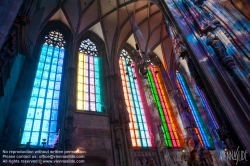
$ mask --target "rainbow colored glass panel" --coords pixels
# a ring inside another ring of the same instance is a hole
[[[130,123],[129,124],[131,137],[132,139],[132,146],[135,147],[150,147],[152,146],[151,139],[149,132],[149,128],[145,114],[145,111],[142,100],[142,95],[139,89],[138,80],[137,82],[136,75],[135,68],[131,68],[133,67],[127,65],[128,61],[123,57],[121,57],[119,61],[120,70],[122,81],[124,96],[127,108],[127,110],[129,114]],[[124,52],[128,53],[124,50],[123,49],[123,54]]]
[[[205,147],[212,149],[214,149],[214,144],[210,133],[205,123],[204,122],[203,118],[202,118],[200,113],[196,105],[192,95],[188,86],[185,80],[185,78],[178,73],[177,74],[177,79],[181,87],[185,97],[186,98],[192,113],[194,117],[195,121],[200,133],[201,133],[202,140],[204,144]]]
[[[42,142],[46,141],[46,146],[53,147],[56,142],[58,138],[57,133],[57,122],[59,101],[61,82],[63,65],[63,61],[65,52],[64,48],[65,42],[61,33],[57,31],[51,31],[45,38],[45,42],[42,46],[42,48],[35,78],[32,92],[29,105],[27,116],[22,137],[21,144],[27,144],[27,142],[32,142],[29,144],[36,146],[42,146]]]
[[[147,75],[153,97],[157,107],[162,123],[162,130],[164,135],[164,139],[167,147],[176,148],[182,147],[181,146],[181,142],[182,142],[180,134],[181,132],[173,111],[170,100],[165,87],[162,76],[158,67],[154,66],[150,65],[152,66],[149,66],[149,70]],[[178,131],[176,130],[179,129]]]
[[[101,58],[96,56],[97,54],[95,45],[91,46],[92,42],[88,39],[82,42],[79,50],[78,57],[78,66],[77,87],[77,110],[80,111],[86,111],[103,112],[103,105],[101,77]]]

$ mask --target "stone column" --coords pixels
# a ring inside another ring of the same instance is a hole
[[[106,76],[107,79],[110,92],[110,112],[112,136],[114,148],[116,148],[114,156],[116,164],[120,166],[131,166],[133,165],[132,156],[132,145],[129,127],[129,116],[127,111],[126,108],[125,100],[123,95],[121,78],[116,74],[112,74],[114,75],[110,75]]]

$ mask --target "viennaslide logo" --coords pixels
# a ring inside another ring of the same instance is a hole
[[[245,151],[239,150],[239,145],[236,150],[228,150],[226,149],[221,151],[221,152],[220,156],[222,160],[234,161],[236,162],[236,166],[240,161],[248,161],[247,158],[248,151],[246,149]]]

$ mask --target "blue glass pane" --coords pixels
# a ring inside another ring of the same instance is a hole
[[[36,112],[35,119],[41,119],[43,110],[41,109],[36,109]]]
[[[55,73],[56,71],[56,65],[52,65],[51,70],[51,72]]]
[[[61,59],[59,59],[58,64],[58,66],[63,66],[63,60]]]
[[[46,64],[44,67],[44,71],[47,71],[47,73],[50,69],[50,64]]]
[[[40,90],[39,97],[45,97],[45,95],[46,89],[42,88]]]
[[[47,84],[47,80],[42,80],[41,85],[42,88],[46,88]]]
[[[53,58],[52,64],[55,65],[57,65],[58,59],[59,58]]]
[[[38,142],[39,132],[32,132],[31,139],[31,145],[37,145]]]
[[[48,46],[47,45],[43,45],[41,53],[42,55],[46,55]]]
[[[50,73],[50,80],[52,81],[56,80],[55,79],[56,74],[54,73]]]
[[[55,90],[60,90],[60,82],[56,82],[55,86]]]
[[[54,94],[54,99],[59,99],[59,91],[55,91]]]
[[[33,131],[39,131],[40,130],[40,126],[41,120],[35,120],[33,126]]]
[[[30,107],[36,107],[37,98],[35,97],[31,97],[30,103]]]
[[[52,104],[52,100],[50,99],[46,99],[45,108],[50,109]]]
[[[56,77],[56,81],[61,81],[61,74],[57,74]]]
[[[30,136],[30,132],[26,132],[26,130],[23,134],[21,144],[27,144],[28,141],[29,143]]]
[[[54,89],[54,81],[49,81],[48,89],[49,88],[50,89]]]
[[[34,87],[32,92],[32,96],[35,97],[39,96],[38,95],[39,88]]]
[[[64,50],[60,50],[59,57],[59,58],[63,59],[64,57]]]
[[[26,119],[24,130],[27,131],[31,131],[33,120],[29,119]]]
[[[48,132],[49,126],[49,121],[45,120],[43,120],[42,131],[47,132]]]
[[[45,63],[50,64],[51,62],[51,57],[48,57],[47,55]],[[45,65],[45,67],[46,67],[46,66]]]
[[[49,109],[45,109],[44,113],[44,117],[42,117],[46,120],[50,120],[50,114],[51,110]]]
[[[57,122],[55,121],[51,121],[50,128],[50,132],[56,132],[56,126]]]
[[[49,136],[49,140],[48,145],[54,145],[56,143],[56,139],[57,135],[54,133],[50,133]]]
[[[53,100],[53,104],[52,109],[58,109],[58,100]]]
[[[33,118],[34,117],[35,109],[36,108],[30,108],[28,109],[27,118]]]
[[[44,79],[48,79],[48,74],[50,74],[46,71],[43,72],[43,77],[42,78]]]
[[[52,99],[53,94],[53,90],[48,90],[47,93],[47,98]]]
[[[59,52],[58,50],[60,49],[55,48],[57,49],[54,53],[53,58],[58,58]]]
[[[58,111],[53,110],[51,116],[51,120],[57,120]]]
[[[58,57],[59,51],[59,49],[57,48],[55,48],[53,57]]]
[[[40,87],[41,79],[36,78],[34,82],[34,87],[38,87],[39,88]]]
[[[40,62],[39,61],[38,70],[43,70],[44,65],[45,64]]]
[[[43,108],[44,104],[44,98],[38,98],[37,108],[38,107],[39,108]]]
[[[47,55],[52,55],[53,51],[53,46],[49,46],[48,48]]]
[[[57,71],[57,73],[60,73],[58,74],[62,73],[62,67],[60,66],[58,66]]]
[[[46,55],[45,57],[45,55],[41,55],[40,58],[40,60],[39,61],[43,63],[45,62]]]

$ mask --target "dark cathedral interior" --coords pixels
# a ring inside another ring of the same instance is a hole
[[[250,0],[0,0],[0,144],[1,158],[0,165],[36,166],[40,165],[51,166],[72,166],[76,165],[91,166],[237,166],[250,166]]]

